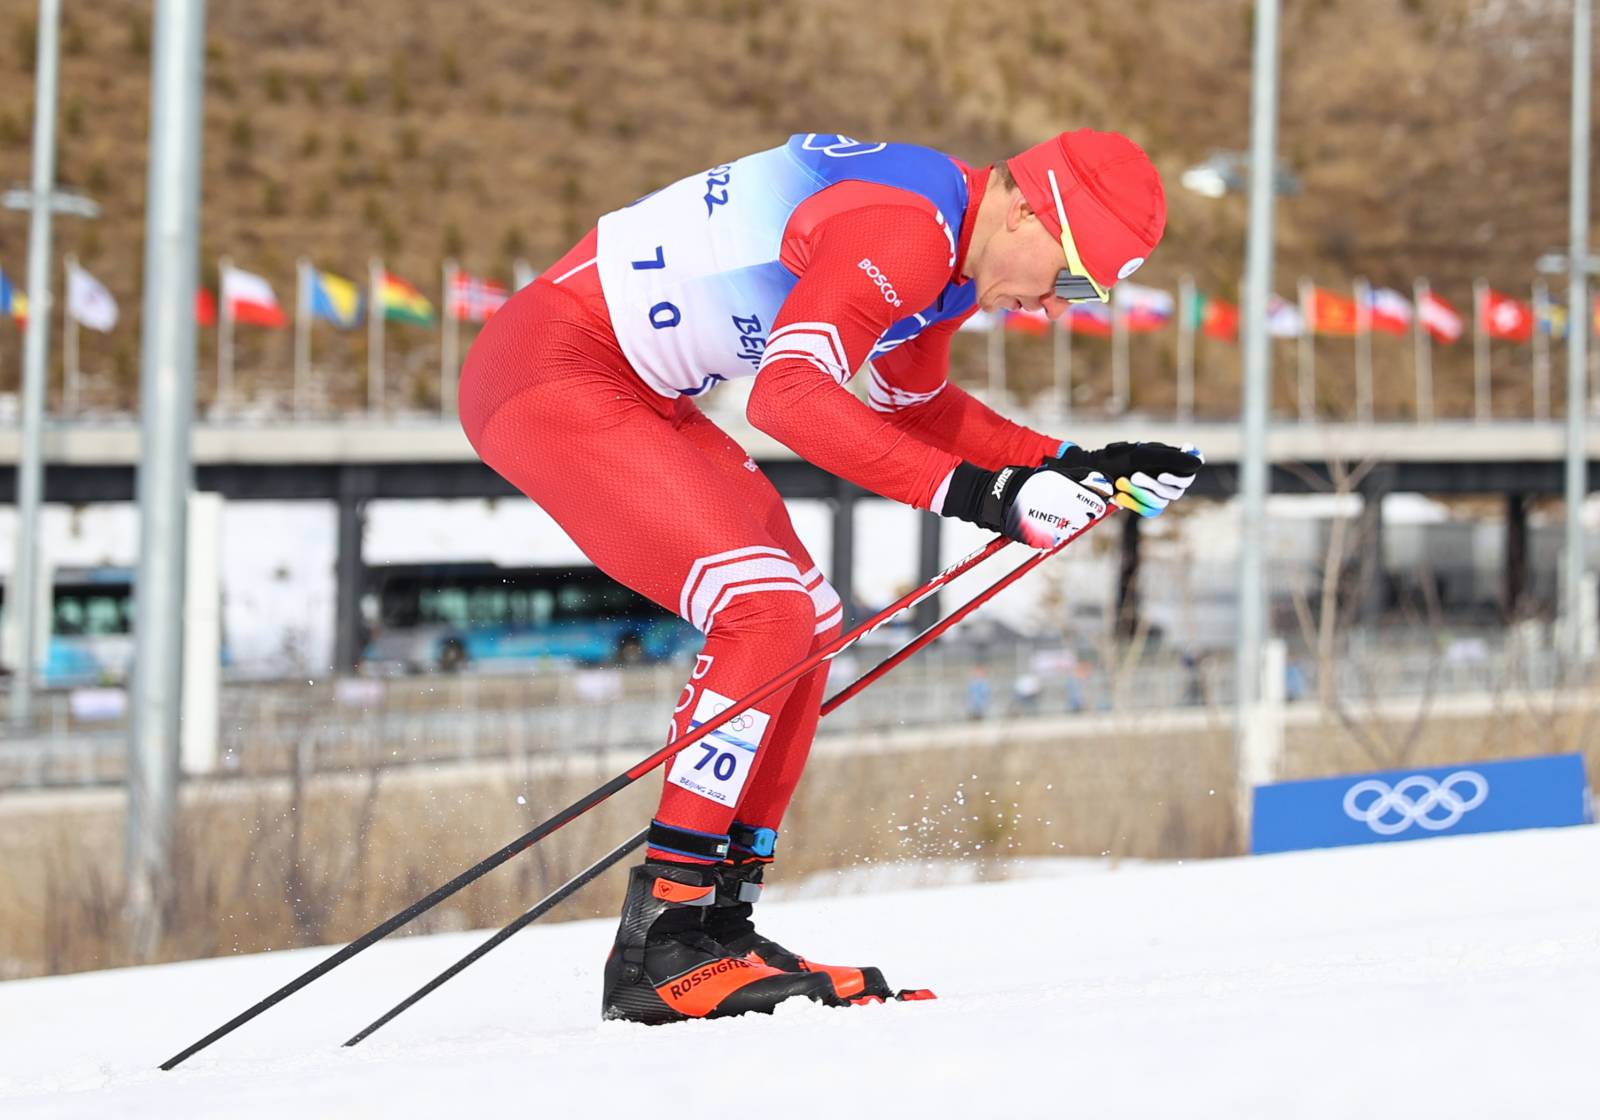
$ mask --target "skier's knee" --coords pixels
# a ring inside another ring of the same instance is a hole
[[[761,644],[762,648],[789,661],[797,660],[809,651],[817,622],[813,601],[798,587],[784,587],[758,591],[739,596],[715,614],[711,634],[735,634],[744,639]]]

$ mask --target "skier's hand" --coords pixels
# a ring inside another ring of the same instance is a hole
[[[1048,548],[1081,531],[1105,514],[1115,489],[1104,475],[1091,469],[1069,466],[1057,460],[1049,460],[1041,467],[1011,466],[991,472],[963,462],[952,474],[941,511],[944,516],[957,517],[997,531],[1036,548]]]
[[[1204,463],[1203,454],[1192,444],[1179,448],[1157,442],[1143,443],[1115,442],[1097,450],[1088,450],[1071,443],[1064,444],[1056,461],[1070,467],[1100,471],[1114,481],[1116,504],[1143,517],[1155,517],[1186,493]]]

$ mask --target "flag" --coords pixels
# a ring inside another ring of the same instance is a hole
[[[417,325],[429,325],[433,322],[434,306],[413,285],[385,271],[381,275],[378,294],[378,303],[384,319],[413,323]]]
[[[1546,299],[1534,304],[1537,330],[1542,334],[1558,342],[1566,337],[1568,319],[1567,310],[1564,305]]]
[[[1267,330],[1270,337],[1277,338],[1295,338],[1301,336],[1305,329],[1304,317],[1298,305],[1275,294],[1270,297],[1267,310]]]
[[[1534,319],[1532,309],[1528,304],[1485,287],[1476,312],[1482,317],[1486,334],[1493,339],[1525,342],[1531,339]]]
[[[221,292],[222,301],[231,319],[235,322],[277,328],[287,327],[287,319],[268,281],[259,275],[229,266],[222,271]]]
[[[1223,341],[1237,341],[1239,325],[1239,310],[1236,305],[1196,292],[1189,312],[1191,325],[1198,327],[1207,337]]]
[[[505,287],[491,281],[462,272],[456,272],[453,277],[448,306],[450,316],[454,319],[480,323],[485,321],[507,301],[509,294]]]
[[[1025,334],[1040,336],[1048,334],[1050,329],[1050,318],[1042,311],[1021,310],[1004,312],[1003,326],[1005,330]]]
[[[1463,321],[1456,309],[1430,289],[1426,289],[1418,308],[1418,317],[1421,324],[1436,341],[1450,344],[1460,338],[1463,332]]]
[[[330,273],[313,268],[309,269],[310,295],[310,309],[312,317],[324,319],[340,329],[348,329],[357,325],[362,319],[362,304],[360,287],[354,282]]]
[[[17,323],[19,327],[25,327],[27,318],[27,302],[25,294],[14,286],[4,270],[0,268],[0,314],[10,315]]]
[[[195,299],[195,313],[196,321],[199,326],[215,326],[217,318],[217,306],[215,296],[206,288],[197,288]]]
[[[959,331],[989,332],[995,329],[997,321],[996,313],[978,309],[962,320],[958,328]],[[1597,308],[1597,316],[1600,316],[1600,308]]]
[[[114,298],[101,282],[75,263],[71,263],[67,271],[67,309],[72,318],[89,329],[104,333],[111,331],[118,320],[118,306]]]
[[[1367,308],[1371,330],[1399,335],[1404,335],[1409,331],[1412,317],[1412,309],[1410,301],[1398,291],[1388,288],[1374,288],[1367,291]]]
[[[1068,311],[1062,318],[1067,328],[1074,333],[1095,336],[1109,337],[1112,332],[1111,310],[1108,305],[1096,302],[1071,303]]]
[[[1175,305],[1173,296],[1165,291],[1124,281],[1116,286],[1114,298],[1122,312],[1125,328],[1131,332],[1148,332],[1162,329],[1173,317]]]
[[[1308,310],[1311,332],[1315,334],[1352,335],[1357,332],[1357,308],[1354,300],[1313,286],[1310,290]]]

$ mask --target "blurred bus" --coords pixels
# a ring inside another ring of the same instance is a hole
[[[39,678],[45,687],[74,687],[125,682],[133,662],[133,569],[124,567],[63,568],[47,575],[51,580],[46,632],[41,625],[44,654]],[[6,589],[0,584],[0,616],[4,616]],[[8,652],[6,670],[13,670]]]
[[[654,663],[686,657],[700,648],[702,636],[685,622],[592,567],[502,567],[485,561],[378,566],[370,569],[362,613],[369,632],[362,659],[367,672],[457,671],[468,665],[509,667],[531,661],[556,661],[586,665]]]

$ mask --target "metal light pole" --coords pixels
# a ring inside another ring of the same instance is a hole
[[[152,55],[151,132],[148,174],[141,381],[142,444],[138,480],[140,511],[140,554],[136,588],[135,662],[130,747],[127,857],[129,914],[135,953],[147,958],[161,935],[161,898],[169,881],[178,777],[184,610],[186,503],[191,484],[189,427],[194,405],[195,329],[193,309],[197,279],[204,0],[157,0]]]
[[[17,638],[17,662],[12,670],[10,721],[18,729],[31,725],[37,597],[38,524],[42,497],[42,433],[48,340],[51,320],[51,198],[54,181],[58,46],[60,0],[40,0],[35,68],[36,80],[28,270],[29,315],[25,341],[21,405],[21,443],[17,468],[17,533],[9,601]]]
[[[1567,440],[1565,470],[1565,541],[1562,590],[1563,654],[1567,665],[1575,666],[1581,657],[1585,624],[1595,621],[1583,619],[1583,578],[1585,571],[1585,547],[1582,508],[1587,489],[1586,416],[1587,402],[1587,348],[1589,325],[1587,286],[1589,201],[1591,0],[1574,0],[1569,225],[1569,243],[1567,256],[1569,321],[1567,335]]]
[[[1267,329],[1267,310],[1272,284],[1275,142],[1277,108],[1278,0],[1256,0],[1254,27],[1249,210],[1244,301],[1244,363],[1241,418],[1239,608],[1236,660],[1237,691],[1236,740],[1242,751],[1247,747],[1261,687],[1261,667],[1266,601],[1263,555],[1267,471],[1265,446],[1270,384],[1270,353]]]

